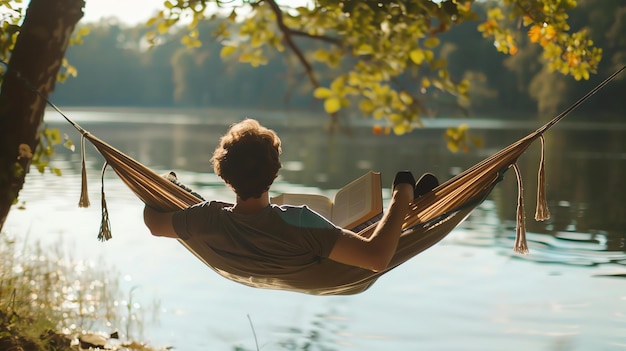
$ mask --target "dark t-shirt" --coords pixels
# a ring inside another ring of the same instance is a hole
[[[327,259],[342,230],[305,206],[284,206],[271,205],[256,214],[248,215],[233,213],[231,204],[212,201],[202,203],[176,213],[173,217],[173,226],[183,243],[191,247],[198,257],[220,274],[230,279],[247,285],[265,288],[295,290],[312,293],[311,289],[325,285],[325,279],[319,272],[321,262]]]

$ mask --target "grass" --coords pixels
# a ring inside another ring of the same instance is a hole
[[[78,350],[79,339],[94,331],[108,331],[120,329],[125,333],[122,337],[131,340],[130,331],[142,332],[142,315],[133,308],[132,289],[126,302],[121,296],[119,281],[114,270],[108,269],[103,265],[73,259],[58,247],[44,248],[38,243],[31,245],[20,243],[5,233],[0,233],[0,315],[0,350],[54,350],[61,351]],[[129,341],[117,343],[117,347],[133,350],[155,350],[140,343]]]

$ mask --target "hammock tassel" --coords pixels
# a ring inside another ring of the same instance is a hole
[[[99,229],[98,240],[101,241],[106,241],[112,238],[110,227],[110,223],[107,205],[106,202],[104,188],[104,174],[108,163],[105,162],[102,171],[101,201],[102,214],[100,230]]]
[[[81,153],[82,157],[81,166],[81,193],[78,205],[81,208],[85,208],[90,206],[90,202],[88,194],[87,177],[85,157],[86,150],[85,145],[85,136],[84,133],[81,137]]]
[[[523,187],[521,173],[516,162],[512,166],[514,169],[516,174],[518,186],[518,195],[517,214],[516,237],[515,241],[514,250],[516,253],[525,254],[529,253],[526,237],[525,219],[525,215],[523,193]]]
[[[550,219],[550,214],[547,202],[546,190],[545,169],[545,162],[544,158],[545,154],[545,141],[543,135],[540,135],[541,147],[541,157],[538,174],[537,204],[535,216],[535,220],[542,221]]]

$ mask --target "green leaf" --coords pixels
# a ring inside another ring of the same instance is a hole
[[[50,168],[50,169],[54,174],[58,176],[62,176],[62,171],[58,168]]]

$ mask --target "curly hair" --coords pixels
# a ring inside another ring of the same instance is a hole
[[[249,198],[259,198],[261,194],[268,190],[275,179],[281,166],[279,156],[281,152],[281,141],[274,131],[262,126],[255,119],[246,119],[231,126],[225,135],[221,137],[219,144],[216,148],[211,159],[215,173],[223,179],[243,201]]]

